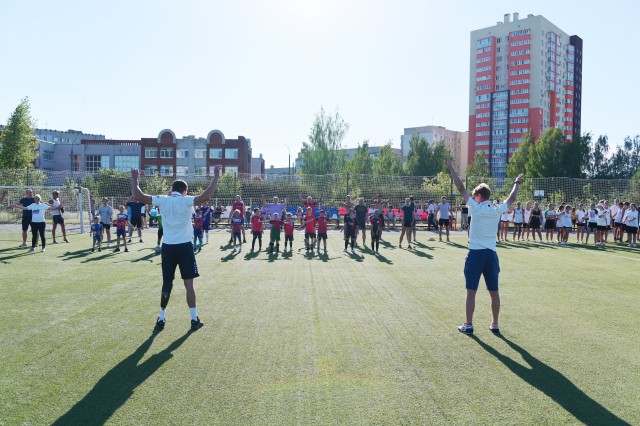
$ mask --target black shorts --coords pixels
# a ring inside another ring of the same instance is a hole
[[[137,228],[141,228],[142,226],[142,221],[141,217],[131,217],[130,219],[130,223],[132,227]]]
[[[27,219],[23,218],[22,221],[21,226],[22,224],[22,231],[26,232],[31,224],[31,219]]]
[[[622,223],[618,222],[614,222],[614,227],[622,227]]]
[[[637,233],[638,229],[638,227],[630,226],[626,225],[626,232],[633,234]]]
[[[205,231],[209,231],[210,229],[210,222],[203,222],[203,230]]]
[[[585,223],[576,223],[577,228],[578,227],[582,227],[585,226]]]
[[[169,244],[163,243],[162,248],[162,266],[163,282],[168,284],[174,280],[176,266],[179,267],[182,279],[191,279],[199,276],[197,265],[193,249],[193,244],[190,242],[178,244]]]
[[[612,229],[611,225],[607,225],[606,228],[607,232],[608,231]]]
[[[358,219],[356,220],[357,224],[359,230],[365,230],[366,228],[366,220],[358,220]]]
[[[519,228],[523,227],[523,223],[518,223],[514,222],[514,226],[515,228]]]
[[[292,235],[286,235],[285,233],[285,244],[289,241],[293,242],[294,240],[294,236]]]
[[[352,240],[356,238],[356,237],[355,233],[351,234],[346,234],[345,236],[345,240],[347,240],[352,239]]]
[[[316,238],[316,234],[312,232],[305,232],[305,239],[309,238],[314,239]]]
[[[545,229],[550,230],[552,230],[556,228],[556,225],[555,220],[551,219],[547,219],[545,222]]]
[[[54,224],[64,224],[64,219],[62,215],[52,215],[53,223]]]
[[[252,231],[252,235],[257,236],[255,237],[261,238],[263,233],[263,231]]]
[[[318,233],[317,235],[317,239],[320,240],[325,240],[326,242],[327,238],[327,233]]]
[[[597,230],[602,231],[606,231],[608,227],[603,225],[597,225]]]
[[[111,224],[106,224],[102,222],[101,223],[101,224],[105,230],[109,230],[111,226]]]
[[[404,221],[403,219],[403,226],[406,227],[412,227],[413,223],[413,221]]]
[[[522,228],[529,228],[529,224],[527,223],[522,223]]]
[[[595,222],[588,222],[588,228],[591,229],[597,229],[597,223]]]
[[[446,219],[440,218],[438,224],[440,225],[438,226],[443,226],[448,227],[449,225],[449,219]]]

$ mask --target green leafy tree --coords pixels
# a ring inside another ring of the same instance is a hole
[[[608,137],[605,135],[601,135],[593,145],[590,151],[590,166],[588,170],[589,177],[596,178],[607,178],[609,174],[608,154],[609,148]]]
[[[19,169],[32,168],[37,155],[38,142],[34,134],[35,123],[30,114],[30,104],[28,98],[24,98],[16,108],[9,118],[7,124],[0,135],[0,169]]]
[[[374,174],[379,175],[391,175],[395,176],[403,174],[403,166],[402,159],[394,153],[390,141],[386,145],[381,148],[377,157],[374,162]]]
[[[344,166],[345,160],[345,154],[342,146],[342,142],[348,130],[349,126],[343,119],[339,113],[331,114],[326,113],[323,107],[316,115],[308,137],[308,142],[304,142],[300,155],[302,160],[301,173],[311,175],[322,175],[340,172]]]
[[[372,174],[374,166],[374,160],[371,156],[369,149],[368,141],[364,141],[362,145],[359,145],[357,151],[351,159],[347,160],[345,166],[344,170],[350,173],[357,174]]]
[[[536,142],[531,154],[527,160],[525,172],[528,178],[543,177],[553,177],[562,176],[560,165],[561,161],[561,152],[563,148],[564,140],[564,134],[559,128],[549,129],[542,133]]]
[[[408,175],[415,176],[434,176],[445,169],[444,162],[445,158],[451,158],[451,153],[441,141],[431,146],[422,135],[415,133],[409,142],[410,150],[407,157],[406,171]]]
[[[535,149],[531,133],[530,132],[523,135],[519,148],[519,151],[513,154],[508,163],[506,171],[507,177],[513,178],[517,177],[521,173],[526,173],[526,166],[533,154],[533,150]]]
[[[480,152],[476,152],[473,161],[471,165],[467,166],[466,173],[467,176],[480,177],[486,177],[490,175],[489,167],[489,163],[488,163],[484,153]]]
[[[589,158],[591,139],[591,135],[587,133],[583,136],[575,136],[573,140],[569,143],[564,143],[560,153],[560,176],[575,178],[582,178],[586,177],[586,172],[589,166]]]

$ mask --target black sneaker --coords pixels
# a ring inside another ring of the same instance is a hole
[[[472,324],[466,324],[466,323],[458,327],[459,332],[469,335],[473,335],[474,330]]]
[[[201,328],[204,324],[199,320],[199,318],[198,316],[196,320],[191,320],[191,332],[196,331]]]
[[[114,249],[114,252],[120,252],[120,250],[121,249],[118,248]]]
[[[126,248],[125,247],[124,252],[129,252],[128,248]]]
[[[498,324],[496,324],[492,323],[491,325],[490,323],[489,329],[492,333],[496,334],[500,334],[500,330]]]
[[[166,320],[160,320],[158,316],[157,322],[156,320],[155,328],[156,330],[161,331],[163,330],[166,323]]]

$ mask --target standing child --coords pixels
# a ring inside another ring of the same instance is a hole
[[[522,235],[522,230],[524,219],[524,211],[521,206],[521,202],[517,202],[514,210],[513,211],[513,216],[514,230],[512,239],[514,242],[517,234],[519,242],[524,235]]]
[[[116,230],[117,246],[114,252],[120,252],[120,239],[122,236],[124,247],[124,251],[127,252],[129,251],[127,247],[127,238],[128,216],[126,213],[125,207],[121,205],[119,208],[119,214],[116,215]]]
[[[310,249],[313,252],[316,240],[315,227],[315,216],[312,207],[307,207],[306,211],[305,220],[305,245],[307,253]]]
[[[240,210],[237,209],[233,211],[233,214],[230,220],[231,226],[231,232],[234,249],[234,251],[237,247],[240,253],[242,250],[242,245],[243,241],[247,242],[243,238],[244,223],[244,219]]]
[[[500,219],[498,241],[502,241],[506,242],[508,238],[508,234],[509,224],[511,220],[512,215],[512,211],[513,210],[509,209],[502,213]]]
[[[357,228],[356,213],[353,208],[348,211],[350,212],[344,217],[344,237],[345,243],[344,252],[346,253],[350,241],[351,248],[351,252],[354,253],[354,245],[357,233]],[[407,239],[410,239],[409,235]]]
[[[558,208],[557,210],[556,217],[556,227],[557,239],[557,243],[561,244],[563,240],[564,236],[564,225],[565,205],[561,204]]]
[[[255,208],[253,214],[251,218],[251,231],[253,236],[252,243],[251,252],[254,251],[256,239],[259,243],[258,251],[261,251],[262,242],[263,226],[263,217],[260,213],[260,208]]]
[[[192,216],[193,224],[193,247],[194,253],[196,250],[200,251],[202,250],[203,240],[203,222],[202,209],[198,207],[195,212]],[[199,241],[199,247],[198,243]]]
[[[281,229],[285,222],[281,220],[278,213],[273,213],[273,218],[269,222],[271,226],[270,237],[270,242],[268,252],[272,254],[274,247],[275,242],[275,246],[276,252],[279,252],[279,245]]]
[[[318,224],[317,233],[318,231],[317,238],[317,249],[319,255],[320,249],[320,242],[323,241],[324,243],[324,253],[327,254],[327,245],[328,223],[330,220],[326,215],[326,210],[320,210],[320,216],[314,220]]]
[[[586,214],[584,210],[584,204],[580,202],[576,211],[576,242],[580,243],[584,243],[584,235]]]
[[[295,221],[291,213],[287,211],[285,220],[283,225],[285,234],[284,252],[287,248],[287,242],[289,243],[289,247],[292,252],[292,246],[294,239]]]
[[[302,207],[298,207],[296,214],[296,217],[301,227],[304,223],[304,213]]]
[[[549,237],[551,237],[551,242],[553,242],[554,232],[556,225],[556,213],[554,209],[554,205],[551,203],[548,204],[548,209],[545,213],[545,229],[546,233],[545,237],[545,241],[549,243]]]
[[[203,223],[203,230],[205,234],[205,244],[208,244],[209,240],[209,231],[211,226],[211,222],[213,211],[209,203],[206,203],[201,209],[202,213]]]
[[[100,224],[100,220],[99,216],[95,216],[93,220],[93,224],[91,226],[91,231],[93,238],[92,252],[95,252],[96,244],[98,247],[98,251],[101,252],[101,243],[103,230],[103,226]]]
[[[630,243],[627,245],[630,247],[636,247],[637,234],[638,230],[638,223],[639,215],[636,204],[632,203],[626,213],[623,219],[623,223],[628,234],[629,239]]]
[[[597,226],[596,239],[594,245],[605,245],[605,241],[607,229],[607,218],[606,216],[610,214],[608,210],[604,206],[601,202],[597,206]]]
[[[588,244],[589,237],[592,232],[594,235],[594,240],[597,241],[596,236],[597,238],[597,212],[596,208],[595,203],[591,203],[589,209],[586,213],[587,221],[587,226],[586,230],[587,234],[584,244]]]
[[[371,231],[372,249],[373,254],[379,254],[379,248],[382,231],[383,225],[382,219],[378,209],[375,213],[370,220],[371,227]]]

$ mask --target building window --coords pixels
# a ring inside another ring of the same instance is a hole
[[[176,176],[185,176],[189,174],[189,167],[187,166],[176,166]]]
[[[195,158],[206,158],[206,149],[195,148]]]
[[[187,149],[183,149],[179,148],[176,152],[176,158],[188,158],[189,156],[189,152]]]
[[[198,166],[200,167],[195,167],[195,176],[206,176],[206,167],[202,166]]]
[[[225,152],[225,159],[238,159],[238,149],[226,149]]]
[[[47,161],[53,161],[54,157],[54,155],[52,151],[43,151],[43,159]]]
[[[148,176],[152,176],[156,174],[157,174],[158,170],[157,166],[153,165],[149,165],[145,166],[145,175]]]
[[[119,156],[115,155],[115,170],[122,172],[129,172],[131,169],[139,167],[139,156]]]
[[[224,169],[224,173],[233,174],[237,174],[238,172],[238,167],[234,166],[225,166]]]
[[[161,148],[160,153],[160,158],[173,158],[173,148]]]
[[[145,148],[145,158],[157,158],[158,151],[157,148]]]
[[[162,167],[161,165],[160,174],[163,176],[173,176],[173,166],[169,166],[163,165]]]
[[[212,159],[222,159],[222,152],[223,150],[219,148],[211,148],[209,151],[209,158]]]
[[[72,171],[78,172],[79,170],[80,172],[80,155],[72,155]]]
[[[85,168],[87,172],[91,173],[95,173],[102,169],[109,169],[109,155],[86,155],[86,161]]]

